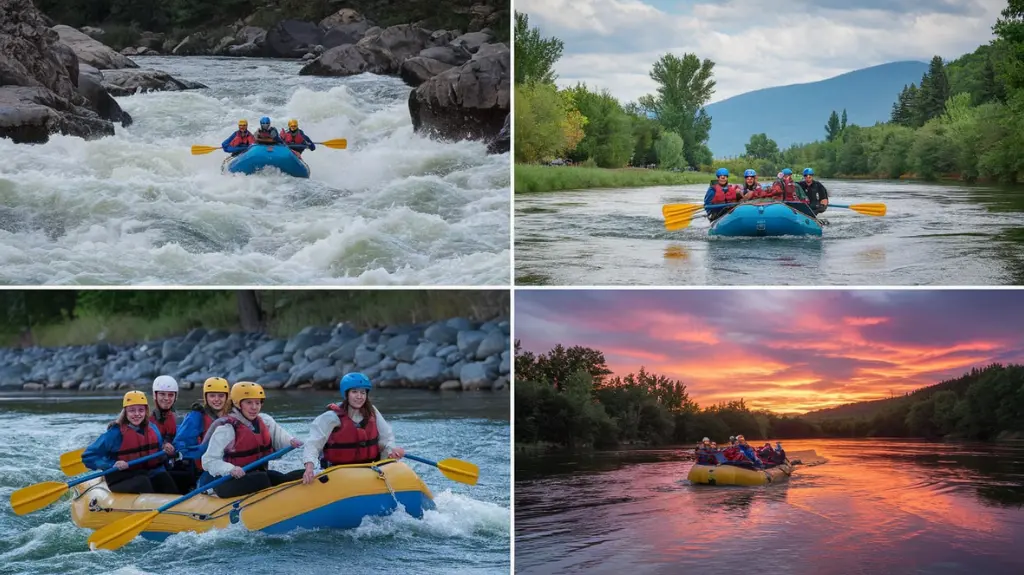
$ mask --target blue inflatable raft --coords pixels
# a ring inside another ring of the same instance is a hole
[[[254,145],[245,152],[233,158],[229,158],[222,164],[222,172],[253,174],[265,168],[271,167],[279,169],[282,173],[301,178],[309,178],[310,170],[308,166],[301,158],[285,145]]]
[[[811,209],[805,204],[800,203],[764,202],[754,202],[738,205],[713,221],[709,231],[709,235],[726,236],[802,236],[807,235],[822,236],[822,225],[815,217]]]

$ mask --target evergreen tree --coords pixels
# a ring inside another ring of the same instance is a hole
[[[1001,78],[997,77],[991,55],[986,60],[982,72],[982,84],[978,98],[978,103],[999,102],[1005,102],[1006,94]]]
[[[841,131],[841,126],[838,114],[833,110],[825,127],[826,133],[826,141],[831,142],[837,138]]]
[[[842,131],[846,129],[847,125],[847,112],[845,108],[842,113],[841,120],[841,124],[840,131]]]
[[[917,125],[920,126],[932,119],[943,115],[945,108],[945,103],[950,96],[950,88],[943,61],[940,56],[934,56],[930,63],[929,69],[923,77],[916,102]]]

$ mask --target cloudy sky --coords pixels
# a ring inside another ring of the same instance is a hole
[[[751,405],[781,412],[805,411],[857,401],[879,399],[930,385],[992,362],[1024,362],[1024,292],[1001,291],[747,290],[639,290],[518,290],[515,295],[515,336],[526,350],[544,354],[556,344],[586,346],[603,351],[610,368],[621,376],[645,366],[650,371],[680,379],[686,383],[691,397],[701,404],[743,398]]]
[[[1007,0],[774,0],[770,3],[760,0],[515,0],[515,10],[528,14],[531,27],[539,27],[543,37],[556,36],[566,43],[562,58],[556,65],[560,85],[575,85],[579,80],[595,87],[606,88],[622,101],[632,101],[656,88],[648,75],[653,64],[666,51],[680,55],[688,51],[715,62],[717,89],[712,102],[760,88],[817,81],[857,69],[900,60],[927,61],[937,54],[948,60],[969,52],[993,38],[991,29]]]

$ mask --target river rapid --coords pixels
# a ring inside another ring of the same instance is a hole
[[[492,392],[444,394],[407,390],[374,390],[375,403],[394,428],[398,443],[414,454],[435,460],[455,457],[480,466],[479,484],[470,486],[448,480],[434,467],[407,461],[433,492],[437,508],[420,520],[403,513],[365,519],[356,530],[297,531],[277,536],[231,528],[201,533],[174,534],[160,544],[139,537],[117,551],[90,552],[86,543],[90,530],[76,527],[70,520],[70,499],[66,497],[38,512],[17,517],[10,508],[9,497],[15,490],[38,482],[64,480],[58,461],[59,454],[87,445],[103,431],[120,404],[121,393],[0,394],[0,572],[14,574],[167,574],[252,573],[255,566],[261,573],[306,575],[336,573],[349,567],[375,573],[508,574],[510,566],[510,455],[509,394]],[[266,411],[300,439],[307,435],[310,423],[338,394],[326,392],[273,390],[267,400]],[[272,468],[286,471],[302,466],[297,451],[271,463]],[[181,417],[199,392],[183,392],[176,406]]]
[[[18,145],[0,140],[0,284],[155,285],[306,285],[320,284],[507,285],[509,278],[510,154],[487,155],[484,142],[441,143],[413,133],[406,100],[411,89],[397,78],[366,74],[344,78],[298,76],[301,62],[289,60],[157,56],[133,58],[144,68],[153,68],[210,86],[204,90],[139,94],[116,99],[135,120],[127,129],[116,125],[116,135],[91,141],[57,135],[44,145]],[[224,152],[192,156],[191,145],[219,146],[244,117],[253,131],[265,114],[282,130],[290,117],[315,141],[347,138],[346,151],[320,146],[302,156],[311,168],[311,179],[298,179],[273,171],[252,176],[220,174]]]
[[[824,181],[832,202],[841,204],[886,203],[887,216],[871,217],[848,209],[830,208],[821,216],[829,222],[821,237],[755,238],[708,237],[708,219],[698,215],[686,229],[670,232],[665,229],[661,206],[676,203],[702,203],[706,185],[575,191],[516,195],[515,234],[516,283],[520,285],[796,285],[1024,285],[1024,193],[1019,189],[894,181]]]
[[[1024,442],[994,444],[870,439],[864,440],[782,441],[788,452],[814,449],[829,460],[823,465],[796,467],[789,481],[762,487],[718,487],[690,484],[686,478],[693,461],[692,450],[626,451],[584,455],[516,456],[515,498],[516,572],[524,574],[585,573],[673,574],[758,572],[817,575],[888,574],[999,575],[1024,572],[1019,542],[1024,540]]]

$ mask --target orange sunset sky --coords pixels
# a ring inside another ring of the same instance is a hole
[[[742,398],[752,407],[781,412],[803,412],[852,402],[884,398],[930,385],[992,362],[1024,362],[1024,293],[1004,290],[718,290],[518,290],[515,294],[515,335],[525,350],[543,354],[559,343],[565,346],[580,345],[603,351],[609,367],[620,376],[644,366],[650,371],[683,380],[692,399],[703,405]]]

